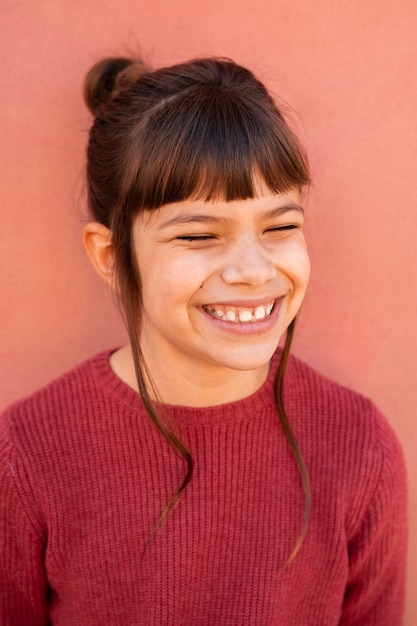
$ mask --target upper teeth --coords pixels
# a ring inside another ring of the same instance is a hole
[[[209,313],[215,317],[223,319],[227,321],[238,323],[241,322],[245,323],[264,319],[266,317],[271,313],[275,302],[273,301],[265,305],[260,305],[254,308],[244,307],[237,307],[216,305],[210,306],[207,305],[203,308]]]

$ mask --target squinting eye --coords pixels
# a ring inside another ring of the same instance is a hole
[[[177,238],[178,240],[189,241],[202,241],[210,239],[214,238],[213,237],[212,235],[186,235],[182,236],[178,236]]]
[[[267,232],[281,231],[285,231],[289,230],[298,229],[299,227],[299,225],[295,224],[289,224],[287,225],[279,226],[268,229],[267,228]]]

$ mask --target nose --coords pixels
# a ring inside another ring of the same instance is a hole
[[[276,273],[276,268],[267,252],[258,240],[252,238],[235,243],[230,250],[222,271],[222,279],[228,284],[245,284],[253,287],[257,287],[261,286],[274,278]]]

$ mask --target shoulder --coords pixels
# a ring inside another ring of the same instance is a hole
[[[324,376],[296,357],[291,357],[288,367],[285,390],[287,410],[311,470],[321,484],[334,483],[336,493],[349,504],[347,512],[348,525],[352,530],[372,501],[400,496],[404,498],[406,487],[406,473],[403,452],[395,431],[387,419],[370,399]]]
[[[91,415],[96,410],[97,402],[109,371],[108,358],[111,351],[107,350],[80,364],[27,397],[19,400],[10,405],[0,416],[0,427],[3,437],[7,435],[11,439],[38,439],[42,436],[62,427],[68,422],[76,422],[80,417],[87,413]]]
[[[382,442],[385,438],[396,440],[393,430],[385,417],[371,400],[363,395],[323,375],[300,359],[292,355],[289,361],[286,376],[285,391],[288,404],[296,414],[308,415],[312,425],[318,422],[322,428],[337,428],[339,435],[348,429],[351,434],[357,430],[363,438],[367,433],[370,438],[378,437]]]
[[[323,410],[332,410],[346,406],[353,409],[362,410],[367,410],[371,404],[369,400],[359,393],[341,384],[322,374],[299,358],[295,356],[291,356],[289,360],[286,376],[289,395],[294,396],[301,397],[307,402],[321,408]]]
[[[311,429],[318,428],[322,434],[326,431],[339,438],[348,432],[350,437],[359,436],[363,447],[368,443],[383,448],[398,445],[398,441],[393,429],[388,420],[371,400],[358,392],[340,384],[320,373],[297,357],[291,356],[286,373],[285,390],[285,396],[288,407],[296,419],[301,416],[308,421]]]
[[[121,384],[112,373],[109,363],[110,350],[101,353],[80,364],[28,397],[13,403],[0,416],[0,483],[7,485],[11,482],[24,502],[42,502],[53,485],[66,484],[69,475],[80,466],[82,459],[88,464],[89,455],[94,455],[108,435],[109,421],[114,415],[117,420],[118,412],[110,386]],[[32,515],[33,519],[40,519],[40,515]]]

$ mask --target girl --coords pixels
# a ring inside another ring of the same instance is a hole
[[[157,625],[400,626],[404,585],[405,535],[405,478],[401,450],[388,424],[368,400],[324,378],[289,353],[296,318],[306,290],[310,267],[303,231],[302,189],[311,181],[304,153],[264,86],[246,69],[224,59],[203,59],[155,71],[127,59],[106,59],[92,68],[85,82],[85,101],[95,116],[88,147],[88,198],[92,220],[84,230],[84,245],[96,271],[118,295],[130,338],[129,346],[100,354],[7,411],[1,420],[1,624],[18,626]]]

